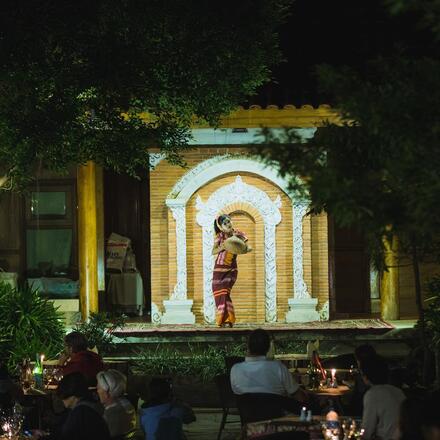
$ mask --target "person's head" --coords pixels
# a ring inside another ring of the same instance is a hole
[[[422,407],[422,431],[424,436],[424,440],[440,440],[440,389],[429,394],[424,400]]]
[[[149,392],[151,403],[154,405],[156,405],[168,402],[172,400],[172,384],[170,379],[160,377],[156,377],[151,380],[149,386]]]
[[[377,385],[384,384],[388,383],[388,366],[386,361],[381,357],[376,355],[376,356],[362,360],[360,363],[360,369],[364,382],[368,385]]]
[[[400,436],[400,440],[422,440],[423,438],[421,427],[422,407],[422,400],[416,397],[411,397],[403,401],[400,408],[399,426]]]
[[[72,373],[67,375],[62,378],[58,385],[57,394],[63,402],[64,406],[67,408],[71,408],[81,399],[88,396],[88,390],[87,383],[86,379],[83,374],[78,372],[76,373]]]
[[[270,342],[271,344],[269,333],[263,329],[256,329],[251,332],[248,339],[248,350],[250,355],[259,356],[265,356],[268,352],[270,348]]]
[[[214,222],[214,229],[216,234],[220,233],[218,232],[223,232],[227,233],[231,232],[233,228],[231,219],[229,215],[223,214],[216,218]]]
[[[363,360],[375,357],[377,355],[376,351],[372,345],[368,344],[363,344],[357,347],[356,347],[354,351],[354,355],[358,364],[359,365]]]
[[[100,400],[103,405],[107,405],[112,403],[115,400],[120,397],[125,393],[126,389],[127,380],[125,375],[118,371],[113,369],[109,369],[111,370],[102,371],[97,374],[97,392]]]
[[[64,340],[67,350],[72,353],[76,353],[78,352],[87,350],[88,346],[88,342],[86,337],[81,333],[77,331],[73,331],[65,336]]]

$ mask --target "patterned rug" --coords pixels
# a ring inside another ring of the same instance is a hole
[[[343,320],[321,321],[302,323],[272,323],[238,324],[231,328],[219,328],[213,325],[204,325],[198,324],[190,325],[186,324],[174,325],[161,325],[146,323],[130,323],[121,331],[114,334],[126,335],[156,333],[186,333],[193,332],[197,333],[228,332],[246,332],[258,328],[263,328],[269,331],[301,331],[350,330],[363,330],[367,331],[376,330],[389,330],[394,328],[394,326],[381,319],[345,319]]]

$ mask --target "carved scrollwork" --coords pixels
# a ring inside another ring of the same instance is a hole
[[[263,218],[265,234],[265,288],[266,322],[275,322],[277,318],[276,301],[277,297],[276,288],[277,277],[276,272],[276,250],[275,229],[281,220],[281,214],[279,210],[281,206],[281,199],[279,195],[273,202],[265,192],[251,185],[246,184],[241,177],[237,176],[234,182],[219,189],[212,194],[205,203],[198,195],[196,202],[196,207],[198,211],[196,218],[198,223],[203,229],[203,263],[204,285],[204,308],[205,320],[210,323],[214,321],[215,313],[215,307],[212,292],[212,274],[214,259],[211,253],[213,242],[213,223],[216,216],[224,207],[239,202],[246,203],[257,209]]]
[[[163,153],[149,153],[149,165],[151,170],[155,169],[155,167],[167,156]]]
[[[301,202],[295,202],[293,205],[293,274],[294,278],[293,282],[294,288],[294,298],[297,299],[310,298],[311,296],[308,291],[306,283],[304,282],[303,259],[303,239],[302,235],[303,229],[303,219],[307,209],[307,203]]]
[[[151,321],[155,324],[159,324],[161,323],[162,315],[157,305],[153,302],[151,304]]]
[[[322,306],[318,312],[319,312],[320,320],[323,321],[328,321],[329,319],[329,301],[327,300]]]
[[[223,155],[215,156],[199,164],[186,173],[174,186],[171,192],[168,196],[168,198],[173,198],[177,196],[184,187],[188,185],[188,183],[204,170],[208,168],[217,163],[222,162],[228,159],[235,157],[234,155],[228,154]]]

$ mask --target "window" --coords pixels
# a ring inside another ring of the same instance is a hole
[[[25,199],[26,272],[27,278],[32,284],[39,287],[40,292],[50,297],[63,298],[77,297],[77,281],[78,277],[77,260],[75,182],[72,180],[46,181],[31,189]]]

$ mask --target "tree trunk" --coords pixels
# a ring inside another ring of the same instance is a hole
[[[423,352],[422,382],[422,385],[426,386],[428,381],[429,367],[429,349],[427,341],[426,330],[425,317],[423,305],[423,299],[420,276],[419,258],[417,248],[415,241],[413,241],[412,246],[412,264],[413,268],[414,276],[416,299],[416,304],[418,309],[419,317],[419,321],[421,336],[421,340]]]

